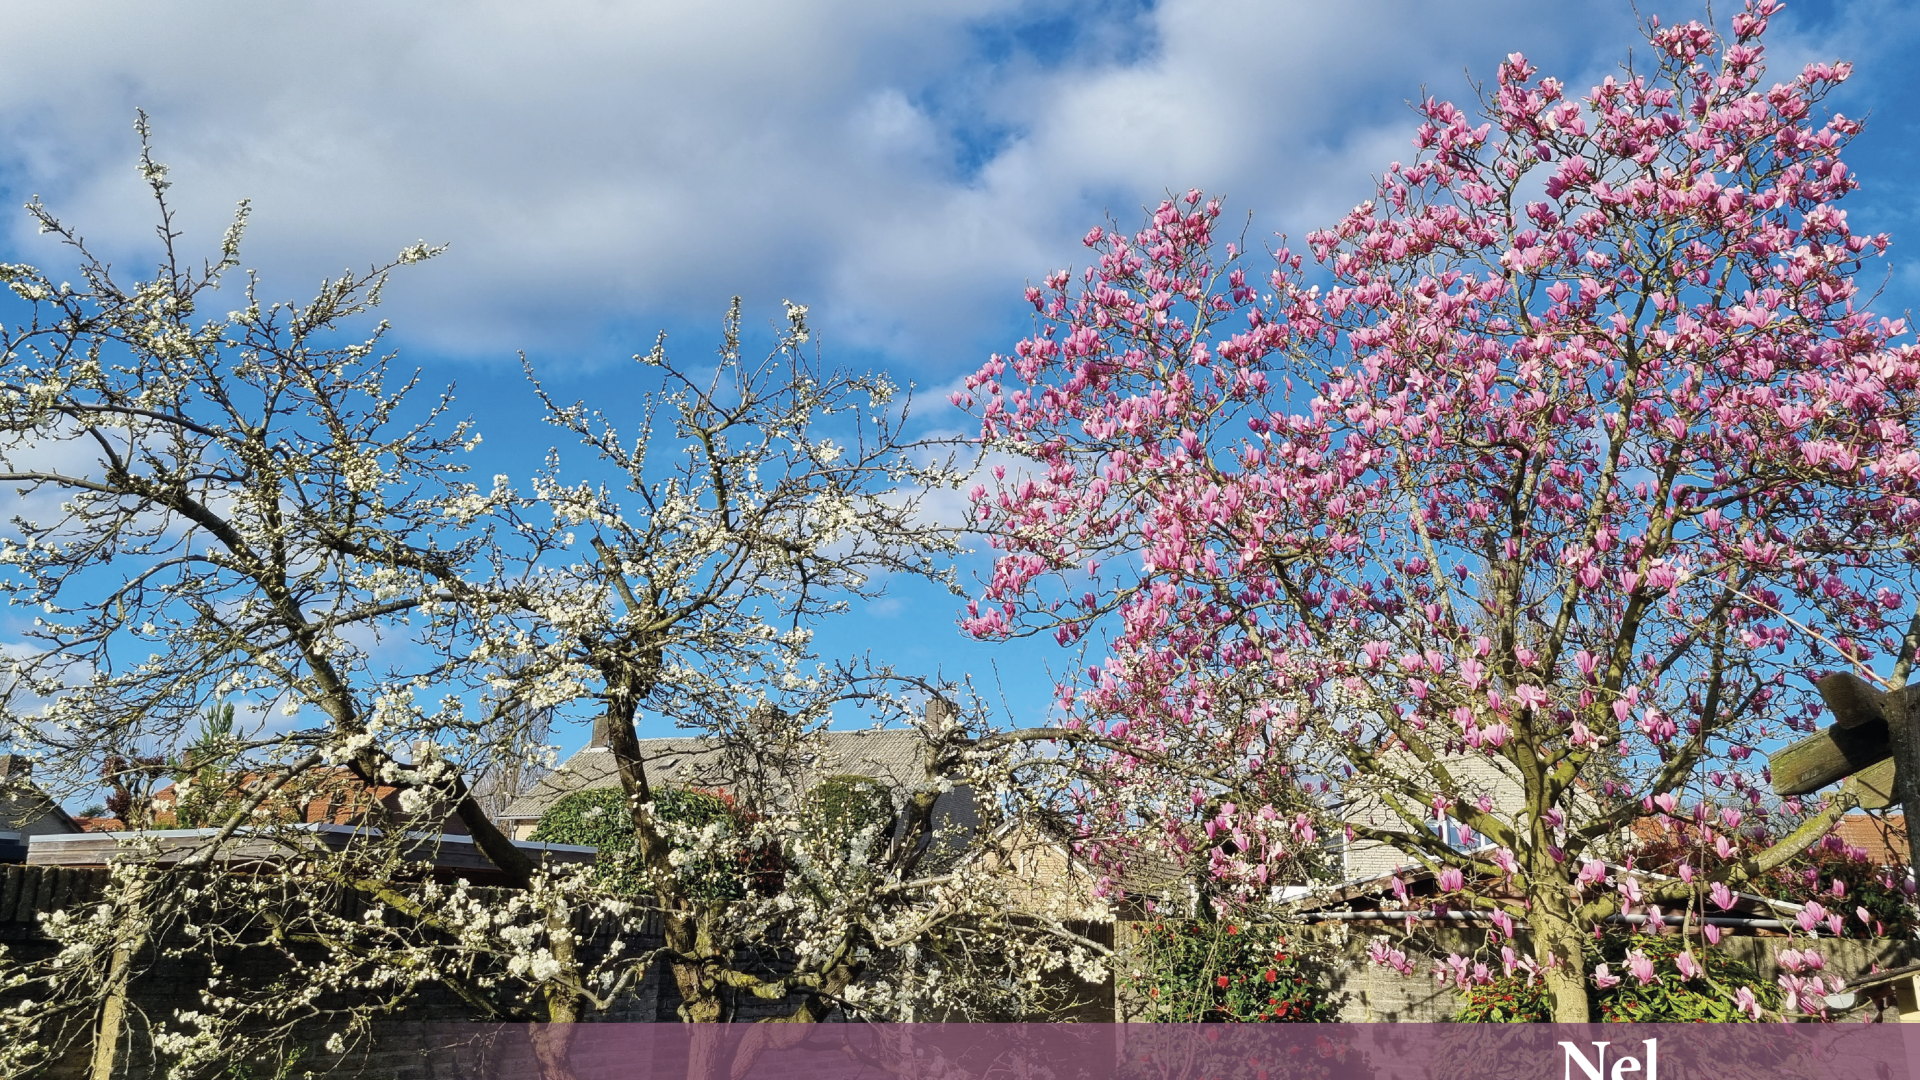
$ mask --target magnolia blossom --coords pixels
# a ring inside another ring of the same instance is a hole
[[[1658,979],[1652,961],[1639,950],[1634,950],[1628,954],[1627,960],[1629,973],[1642,985],[1650,984]]]
[[[1826,909],[1816,901],[1809,900],[1797,915],[1795,921],[1803,931],[1812,934],[1818,932],[1818,928],[1825,922],[1827,915]]]
[[[1689,951],[1680,953],[1676,958],[1676,966],[1683,980],[1692,980],[1705,973],[1705,969],[1697,962],[1692,953]]]
[[[1367,954],[1372,963],[1390,968],[1404,976],[1412,976],[1414,968],[1405,951],[1393,947],[1383,939],[1375,939],[1369,946]]]

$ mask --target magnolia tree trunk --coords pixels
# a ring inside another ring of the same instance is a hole
[[[1537,902],[1532,920],[1534,957],[1541,967],[1543,980],[1552,1001],[1554,1023],[1591,1023],[1583,955],[1585,935],[1564,913],[1546,910]]]

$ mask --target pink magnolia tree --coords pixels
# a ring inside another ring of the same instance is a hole
[[[1819,63],[1778,84],[1764,79],[1762,38],[1777,2],[1752,0],[1724,36],[1706,25],[1647,23],[1648,59],[1575,98],[1517,54],[1502,64],[1477,116],[1440,99],[1421,104],[1414,161],[1390,165],[1371,200],[1260,275],[1239,245],[1216,241],[1221,206],[1195,191],[1161,204],[1137,233],[1092,229],[1093,266],[1028,289],[1037,330],[972,376],[956,400],[979,414],[985,443],[1014,459],[972,493],[979,526],[999,548],[991,579],[963,625],[981,639],[1046,633],[1099,659],[1059,686],[1059,702],[1093,779],[1079,808],[1088,852],[1114,868],[1172,856],[1197,873],[1215,907],[1264,898],[1317,840],[1297,785],[1315,777],[1348,796],[1351,839],[1389,843],[1432,870],[1454,907],[1483,909],[1499,944],[1525,922],[1532,947],[1506,942],[1505,964],[1545,980],[1559,1021],[1589,1019],[1583,939],[1614,914],[1718,913],[1737,889],[1808,847],[1852,804],[1839,795],[1790,828],[1768,810],[1759,748],[1816,724],[1810,674],[1911,660],[1912,535],[1919,523],[1914,393],[1920,361],[1903,325],[1868,313],[1856,281],[1889,241],[1852,232],[1839,202],[1857,183],[1839,155],[1861,125],[1821,106],[1850,68]],[[1646,818],[1683,819],[1703,858],[1665,881],[1621,873],[1622,840]]]

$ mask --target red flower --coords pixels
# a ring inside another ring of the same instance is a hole
[[[1265,980],[1269,983],[1274,983],[1277,979],[1277,971],[1273,969],[1268,969],[1265,973]]]
[[[1216,982],[1218,987],[1223,988],[1228,987],[1230,979],[1224,975],[1221,976],[1217,977]]]

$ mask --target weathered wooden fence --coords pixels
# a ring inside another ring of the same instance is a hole
[[[61,1055],[30,1080],[148,1080],[156,1076],[148,1025],[198,1007],[211,978],[210,955],[166,956],[151,943],[129,961],[124,995],[107,994],[102,1004],[58,1033]],[[0,941],[13,961],[30,963],[48,958],[59,945],[44,930],[43,917],[59,910],[77,914],[103,898],[110,880],[110,870],[0,863]],[[344,1074],[383,1080],[433,1080],[458,1075],[459,1064],[440,1061],[420,1041],[424,1025],[474,1020],[472,1008],[452,994],[429,989],[390,1022],[376,1023],[372,1044],[353,1048],[343,1060]],[[652,973],[604,1019],[630,1021],[673,1019],[671,999],[663,1000],[658,973]],[[221,957],[230,978],[266,981],[281,971],[282,958],[263,948],[255,958],[242,950]],[[337,1060],[323,1049],[328,1032],[316,1031],[311,1039],[302,1039],[300,1069],[324,1071]],[[574,927],[588,954],[606,944],[607,936],[582,913]],[[274,1063],[235,1062],[232,1075],[275,1076]],[[339,896],[344,915],[366,906],[364,899],[347,890]],[[0,1009],[16,1003],[0,993]]]
[[[98,899],[107,885],[109,872],[104,869],[83,869],[12,864],[0,864],[0,935],[10,928],[21,930],[36,926],[39,915],[82,905]]]

